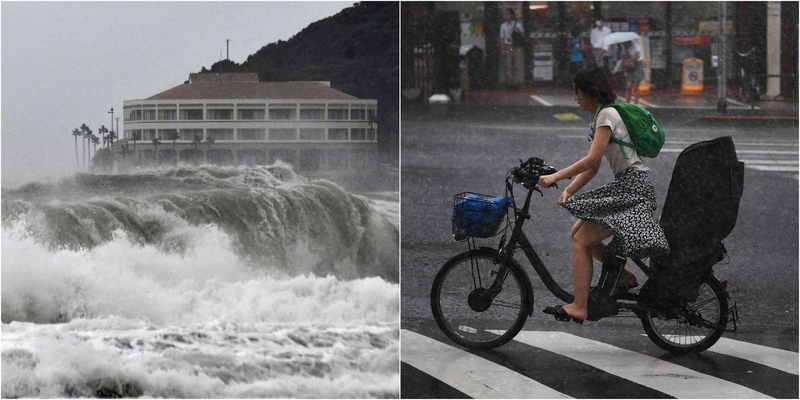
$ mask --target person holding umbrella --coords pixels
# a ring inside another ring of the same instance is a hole
[[[639,88],[639,84],[644,78],[644,67],[642,62],[642,58],[641,48],[639,44],[640,38],[638,34],[634,32],[615,32],[604,37],[597,42],[601,46],[607,46],[622,43],[623,45],[620,63],[626,74],[627,85],[626,90],[626,101],[630,103],[633,97],[633,104],[637,103],[640,95]]]
[[[622,62],[623,68],[626,74],[627,85],[626,94],[626,102],[634,104],[637,104],[640,96],[639,84],[644,78],[645,71],[642,61],[641,49],[639,45],[638,40],[623,42],[622,55]],[[634,100],[631,102],[632,96]]]

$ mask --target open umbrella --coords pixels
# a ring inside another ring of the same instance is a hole
[[[607,46],[626,42],[636,40],[640,40],[640,36],[634,32],[615,32],[607,35],[598,41],[597,46],[600,47],[607,47]]]

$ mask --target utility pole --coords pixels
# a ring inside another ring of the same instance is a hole
[[[117,117],[116,120],[116,134],[118,139],[120,138],[119,125],[119,117]]]
[[[111,115],[111,126],[113,129],[114,123],[114,109],[113,106],[109,112]],[[113,136],[111,143],[113,149]]]
[[[720,1],[718,4],[718,54],[719,66],[717,84],[718,91],[717,95],[718,99],[717,110],[719,114],[727,114],[727,31],[727,1]]]

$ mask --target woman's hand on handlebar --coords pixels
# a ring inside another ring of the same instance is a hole
[[[565,201],[571,197],[572,197],[572,193],[569,192],[569,185],[562,193],[557,200],[557,204],[559,205],[563,205]]]
[[[538,181],[538,185],[541,187],[545,188],[549,188],[554,185],[557,181],[554,177],[553,175],[543,175],[539,177]]]

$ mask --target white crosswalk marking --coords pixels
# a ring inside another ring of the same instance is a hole
[[[782,141],[776,140],[767,141],[745,140],[740,140],[735,142],[736,147],[740,160],[745,163],[745,167],[752,170],[761,171],[765,171],[785,173],[789,173],[796,178],[798,177],[796,173],[800,171],[800,166],[798,162],[798,142],[791,140]],[[681,153],[686,147],[699,141],[691,139],[669,139],[665,144],[661,151],[665,153]]]
[[[795,375],[799,375],[798,353],[754,344],[725,338],[720,338],[716,344],[707,350],[708,351],[735,357],[743,359],[757,363]],[[647,336],[643,333],[642,336]]]
[[[543,105],[546,106],[550,107],[554,105],[553,104],[545,100],[541,97],[536,95],[531,95],[531,98]]]
[[[538,382],[502,366],[474,355],[408,330],[402,330],[401,360],[408,364],[474,398],[571,398]]]
[[[568,357],[607,372],[678,398],[772,398],[761,393],[740,385],[652,357],[603,343],[561,332],[524,331],[515,336],[514,340]]]

